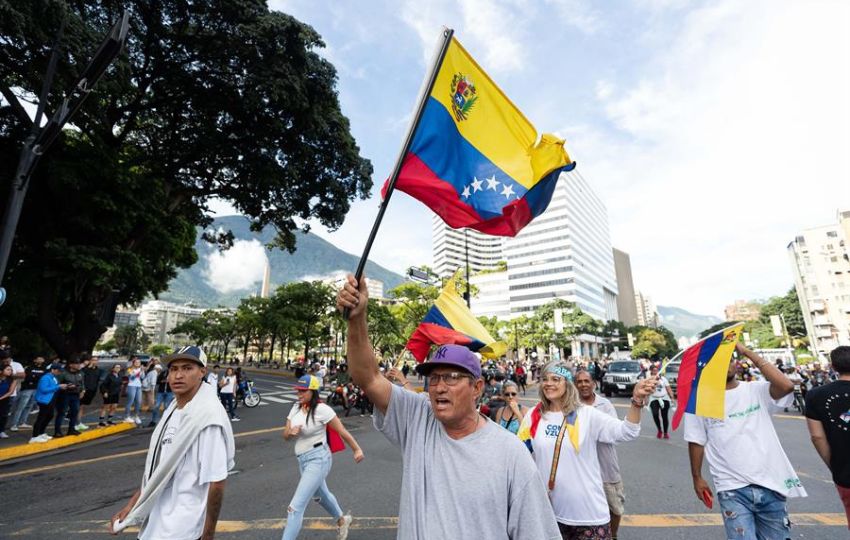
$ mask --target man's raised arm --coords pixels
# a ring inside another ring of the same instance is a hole
[[[349,274],[344,285],[340,290],[337,296],[337,308],[342,312],[349,310],[347,341],[347,355],[350,374],[355,384],[363,388],[371,401],[382,413],[386,413],[392,390],[392,385],[389,380],[380,375],[376,359],[368,336],[367,317],[368,294],[366,276],[361,277],[359,289],[354,277]]]

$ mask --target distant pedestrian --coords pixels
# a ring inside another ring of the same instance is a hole
[[[116,363],[105,377],[100,387],[100,392],[103,397],[103,406],[101,409],[99,417],[99,426],[114,425],[113,417],[119,404],[121,390],[123,383],[121,372],[122,368],[121,364]]]
[[[21,383],[21,387],[18,392],[18,400],[15,409],[12,414],[10,424],[10,431],[18,431],[18,429],[31,429],[32,425],[27,424],[28,417],[35,402],[35,397],[38,381],[47,371],[44,365],[46,360],[40,356],[34,359],[32,365],[25,367],[25,377]]]
[[[141,425],[140,413],[142,396],[142,381],[144,377],[144,371],[141,365],[140,359],[132,356],[131,361],[126,373],[128,378],[126,390],[127,394],[127,398],[125,416],[125,422]]]
[[[657,383],[654,390],[649,399],[649,404],[652,414],[653,420],[657,429],[657,438],[669,439],[668,429],[669,427],[669,411],[671,407],[673,396],[672,390],[669,382],[666,377],[662,375],[658,376],[659,370],[658,366],[653,364],[649,369],[651,377],[657,377]]]
[[[5,429],[11,404],[11,397],[17,386],[17,381],[13,376],[14,372],[11,365],[5,365],[0,371],[0,439],[4,439],[10,437],[5,433]]]
[[[232,421],[236,422],[240,420],[235,413],[235,403],[234,403],[237,385],[237,378],[233,368],[228,367],[224,375],[219,381],[219,394],[221,401],[231,420]]]
[[[150,411],[154,405],[156,381],[162,368],[157,359],[151,359],[146,367],[142,381],[142,412]]]
[[[104,370],[98,366],[98,358],[86,353],[82,357],[84,366],[81,370],[83,377],[83,388],[84,392],[81,395],[79,416],[80,420],[77,426],[77,430],[86,430],[88,427],[83,420],[85,413],[84,407],[92,404],[96,396],[100,395],[99,388],[105,376]]]
[[[11,355],[11,349],[8,345],[4,348],[0,349],[0,369],[8,365],[12,368],[12,379],[16,382],[9,400],[8,407],[9,407],[8,414],[12,414],[16,408],[18,400],[18,391],[25,377],[25,368],[18,362],[13,359]]]
[[[811,390],[806,399],[806,413],[808,426],[813,444],[830,471],[846,513],[850,529],[850,346],[839,346],[830,353],[832,368],[838,373],[838,380]]]
[[[54,437],[58,438],[65,436],[61,429],[66,417],[64,413],[68,412],[68,428],[67,435],[80,435],[79,429],[78,431],[80,402],[81,395],[84,391],[83,384],[83,375],[80,369],[80,358],[75,355],[69,359],[67,369],[59,376],[59,383],[66,385],[58,392],[56,404],[56,416],[54,420]]]
[[[151,423],[150,421],[149,427],[155,426],[158,422],[161,415],[160,406],[163,409],[167,409],[173,399],[173,393],[168,382],[168,373],[164,370],[160,370],[157,381],[156,388],[156,397],[153,409]]]
[[[295,439],[295,451],[301,476],[297,487],[288,507],[286,526],[283,532],[282,540],[295,540],[300,532],[307,506],[311,499],[316,500],[336,521],[338,529],[337,540],[346,540],[352,520],[352,516],[344,514],[334,494],[329,490],[326,481],[332,466],[332,455],[327,443],[329,426],[353,449],[355,463],[359,463],[364,457],[363,453],[355,439],[341,423],[333,409],[320,401],[319,394],[321,387],[317,377],[305,374],[295,383],[298,399],[288,415],[283,435],[286,440]]]
[[[141,540],[182,539],[214,539],[228,473],[234,466],[235,446],[231,426],[216,396],[215,389],[204,381],[207,359],[200,347],[190,346],[179,349],[164,359],[167,364],[168,377],[175,399],[165,412],[163,421],[153,430],[146,458],[141,485],[123,508],[113,515],[110,521],[110,532],[116,534],[131,525],[141,525],[136,537]]]
[[[53,438],[53,437],[46,434],[46,429],[54,415],[56,396],[59,391],[66,388],[66,384],[60,384],[58,380],[63,368],[56,360],[49,367],[48,371],[39,379],[36,394],[36,400],[39,410],[36,420],[33,426],[32,437],[28,443],[43,443]]]
[[[515,434],[518,432],[520,423],[528,408],[519,403],[518,398],[519,387],[514,381],[506,381],[502,386],[502,395],[505,405],[497,410],[495,414],[495,421],[502,427]]]

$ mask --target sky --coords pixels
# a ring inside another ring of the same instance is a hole
[[[360,255],[378,208],[380,187],[392,168],[408,126],[422,80],[443,25],[453,28],[458,39],[542,133],[551,132],[565,139],[571,157],[607,207],[612,245],[630,254],[635,285],[657,303],[717,316],[735,299],[757,299],[784,294],[794,283],[786,246],[800,230],[835,222],[837,210],[850,210],[850,1],[726,1],[634,0],[630,2],[569,0],[430,0],[360,1],[270,0],[270,7],[290,14],[319,31],[327,47],[319,52],[337,67],[339,100],[364,157],[371,160],[375,168],[373,198],[354,203],[342,227],[332,232],[314,223],[311,229],[343,250]],[[393,196],[370,259],[399,273],[412,265],[431,264],[431,211],[402,192]],[[214,205],[219,214],[229,212],[226,203]],[[227,276],[225,259],[217,271]]]

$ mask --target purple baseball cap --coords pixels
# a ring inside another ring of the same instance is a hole
[[[451,344],[440,346],[430,359],[416,366],[416,371],[424,375],[428,375],[434,368],[443,366],[450,367],[459,367],[473,375],[476,379],[481,377],[481,369],[480,362],[474,353],[464,346],[458,345]]]

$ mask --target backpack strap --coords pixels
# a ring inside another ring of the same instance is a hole
[[[564,419],[559,432],[555,445],[553,458],[548,483],[548,488],[550,492],[554,489],[561,448],[564,436],[567,430],[568,415],[564,415]]]

